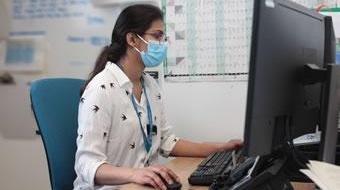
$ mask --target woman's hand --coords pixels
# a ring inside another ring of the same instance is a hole
[[[322,11],[320,10],[324,8],[327,7],[327,4],[325,3],[322,3],[318,4],[315,8],[315,10],[318,12]]]
[[[166,185],[162,180],[160,176],[164,179],[165,179],[168,184],[172,184],[174,180],[178,182],[180,182],[179,178],[173,171],[169,169],[164,166],[158,165],[153,165],[148,167],[135,169],[130,179],[132,179],[129,181],[139,184],[146,185],[150,185],[154,187],[156,189],[166,190]]]
[[[232,149],[237,149],[242,147],[243,145],[243,141],[239,139],[233,139],[227,142],[229,144],[234,148]]]
[[[226,151],[238,149],[242,147],[243,145],[243,141],[239,139],[233,139],[227,142],[228,143],[223,143],[219,144],[219,147],[220,151],[223,151],[228,150]]]

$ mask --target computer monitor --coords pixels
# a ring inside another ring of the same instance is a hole
[[[330,162],[334,161],[331,157],[335,155],[336,136],[328,133],[334,131],[333,121],[336,114],[334,109],[335,101],[336,76],[339,68],[331,64],[334,60],[335,43],[330,31],[332,22],[330,17],[326,17],[314,11],[292,2],[285,0],[256,0],[254,4],[254,14],[249,71],[249,77],[244,138],[244,153],[250,156],[269,155],[283,147],[295,137],[312,132],[319,126],[322,131],[322,142],[323,148],[320,157]],[[332,147],[324,149],[326,145]]]

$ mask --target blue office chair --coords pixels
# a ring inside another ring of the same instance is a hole
[[[78,105],[80,97],[80,90],[85,81],[79,79],[57,78],[52,79],[43,79],[35,81],[31,84],[30,92],[32,108],[43,142],[48,163],[50,182],[53,190],[64,190],[73,189],[73,181],[75,180],[76,176],[74,169],[74,165],[76,149],[76,143],[78,123],[77,121],[78,109]]]

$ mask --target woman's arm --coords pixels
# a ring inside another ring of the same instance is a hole
[[[132,168],[120,167],[115,167],[109,164],[108,164],[105,163],[98,167],[98,168],[95,175],[95,184],[98,185],[116,185],[123,184],[131,182],[131,177],[133,173],[133,169]]]
[[[235,149],[240,148],[243,144],[241,140],[231,140],[226,143],[204,143],[206,142],[201,143],[193,142],[186,140],[180,139],[176,144],[172,151],[170,155],[173,156],[194,157],[205,157],[212,153],[227,150],[231,150]]]

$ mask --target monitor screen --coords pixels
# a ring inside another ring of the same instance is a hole
[[[249,77],[247,102],[244,139],[245,143],[245,154],[250,156],[261,155],[267,155],[279,148],[290,139],[301,135],[307,133],[313,132],[320,123],[320,110],[322,94],[322,84],[318,83],[306,85],[302,84],[301,79],[303,75],[303,71],[306,65],[311,65],[322,68],[325,66],[325,17],[314,11],[292,2],[285,0],[259,0],[254,2],[254,14],[249,71]]]

